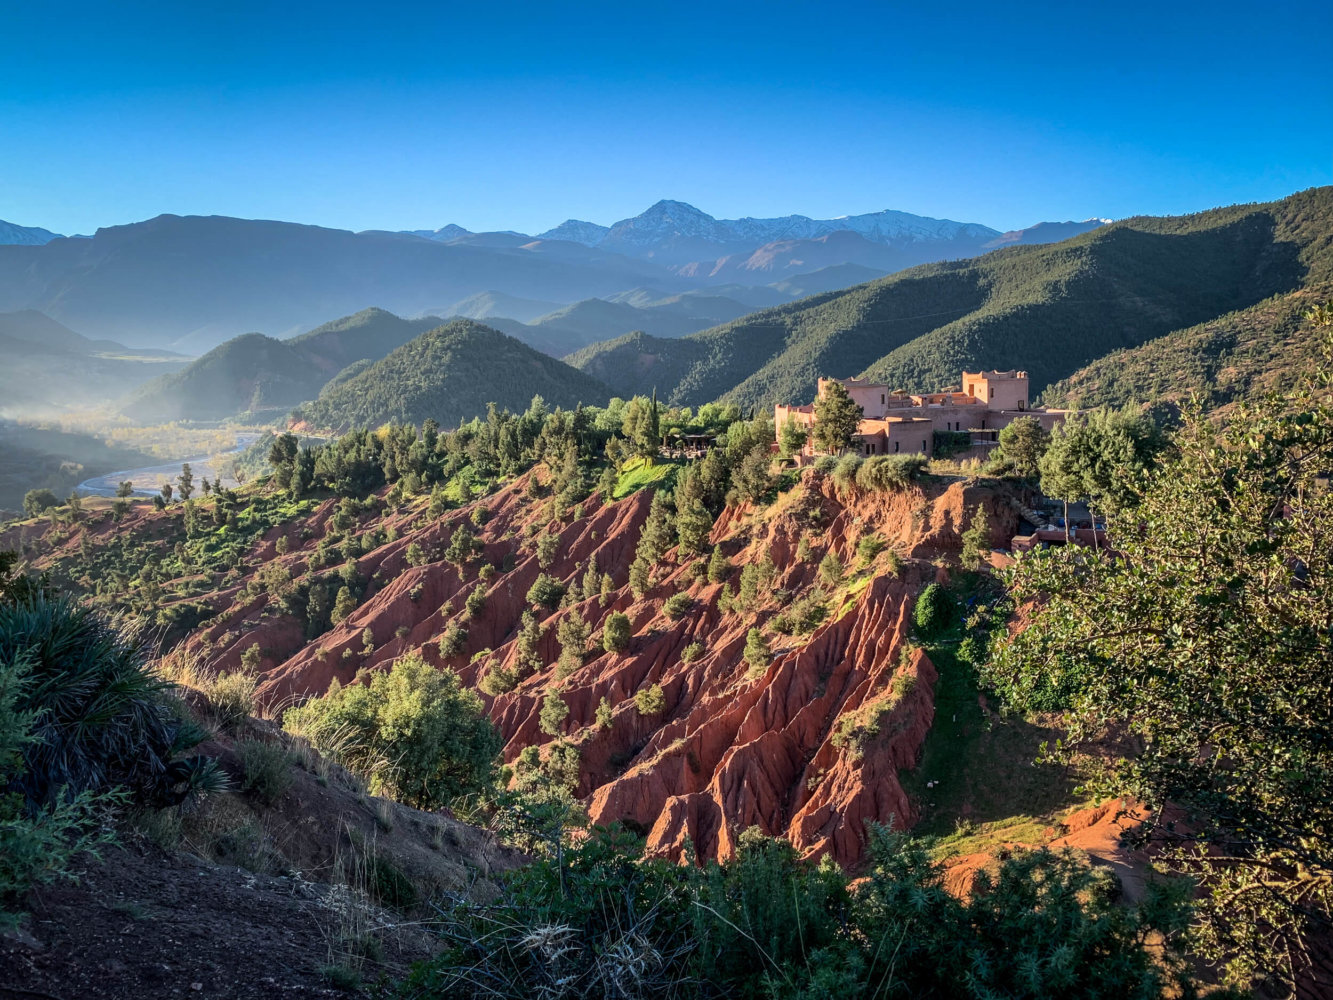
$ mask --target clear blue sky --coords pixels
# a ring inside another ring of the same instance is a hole
[[[572,216],[608,224],[669,196],[721,217],[799,213],[820,217],[893,208],[1013,229],[1039,220],[1185,212],[1237,201],[1264,200],[1333,180],[1333,3],[972,4],[655,2],[354,4],[173,2],[8,3],[0,55],[0,219],[72,234],[168,212],[285,219],[353,229],[463,226],[539,231]]]

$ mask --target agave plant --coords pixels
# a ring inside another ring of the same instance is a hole
[[[144,801],[162,804],[181,801],[192,791],[213,789],[220,777],[215,764],[205,758],[179,759],[182,753],[203,740],[201,729],[176,717],[164,700],[169,684],[149,670],[145,644],[133,629],[69,598],[38,592],[12,603],[0,604],[0,672],[21,670],[26,676],[18,708],[32,717],[31,740],[23,747],[24,768],[13,784],[33,806],[47,806],[85,791],[122,787]]]

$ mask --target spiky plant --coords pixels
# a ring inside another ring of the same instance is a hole
[[[122,787],[147,803],[163,804],[182,801],[191,791],[215,789],[220,778],[214,763],[203,758],[178,759],[180,754],[201,742],[204,734],[197,726],[177,718],[165,702],[169,684],[149,670],[145,643],[131,628],[71,599],[38,592],[12,603],[0,604],[0,665],[26,662],[28,675],[17,708],[32,717],[31,738],[22,749],[24,766],[13,784],[32,806],[45,806],[83,792]]]

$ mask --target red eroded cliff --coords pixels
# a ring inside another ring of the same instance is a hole
[[[943,572],[957,552],[966,515],[978,504],[987,504],[996,540],[1012,535],[1012,515],[989,486],[963,481],[893,492],[840,492],[828,478],[811,471],[769,508],[731,507],[716,520],[711,539],[733,564],[729,581],[714,584],[673,550],[657,568],[650,591],[637,600],[626,583],[651,496],[646,490],[610,504],[595,496],[557,522],[531,496],[530,473],[477,503],[432,519],[421,508],[364,516],[356,530],[392,529],[398,537],[360,557],[356,569],[370,583],[357,609],[313,642],[266,594],[248,599],[239,587],[233,604],[187,640],[223,669],[236,667],[242,650],[258,642],[263,653],[260,698],[273,710],[326,689],[334,678],[349,684],[363,669],[383,669],[411,649],[474,686],[489,665],[513,671],[514,689],[484,700],[505,741],[505,759],[554,739],[538,727],[543,700],[555,690],[570,708],[561,735],[581,752],[579,792],[594,823],[621,820],[646,833],[651,852],[679,858],[689,843],[700,857],[726,857],[747,826],[788,837],[802,853],[854,864],[863,856],[867,821],[909,826],[916,813],[897,776],[913,765],[933,717],[934,665],[909,642],[909,618],[916,591]],[[332,501],[308,520],[301,535],[277,529],[260,544],[261,559],[290,565],[294,578],[331,524]],[[525,597],[540,572],[575,587],[591,561],[611,578],[610,587],[550,612],[531,607]],[[575,608],[593,627],[593,642],[582,666],[558,677],[557,627]],[[822,600],[828,616],[808,634],[780,634],[774,616],[802,601]],[[624,652],[605,653],[598,642],[604,620],[615,610],[628,614],[634,637]],[[521,661],[516,633],[523,610],[535,611],[545,632],[536,647],[541,669]],[[485,552],[462,569],[441,559],[459,526],[476,533]],[[765,589],[742,608],[732,599],[743,567],[768,559]],[[769,664],[752,667],[742,655],[750,628],[760,628],[774,652]],[[471,616],[464,607],[484,562],[498,568],[484,583],[485,608]],[[452,623],[468,630],[463,652],[445,659],[438,640]],[[841,582],[821,582],[818,566],[829,549],[848,567]],[[666,703],[661,712],[641,713],[634,695],[659,684]],[[559,536],[548,567],[540,567],[535,536],[549,532]],[[857,544],[873,533],[888,547],[870,562],[858,559]],[[665,614],[666,599],[683,591],[693,603],[678,620]],[[613,708],[610,726],[598,725],[597,710],[603,699]],[[273,542],[285,532],[293,551],[278,556]],[[426,561],[409,566],[408,546],[416,546]],[[485,505],[489,518],[474,528],[471,514]],[[694,642],[704,648],[687,663],[681,653]],[[374,649],[362,652],[367,628]]]

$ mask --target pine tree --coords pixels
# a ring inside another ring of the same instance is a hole
[[[182,500],[188,501],[193,493],[194,481],[191,466],[187,463],[182,464],[182,471],[178,478],[179,488],[179,493]]]
[[[630,620],[627,615],[616,611],[607,617],[603,632],[603,648],[609,652],[620,652],[627,648],[632,636]]]
[[[675,540],[674,524],[665,493],[656,490],[653,496],[648,516],[644,524],[636,550],[636,557],[645,561],[651,566],[656,565]]]
[[[729,576],[732,569],[731,563],[723,553],[720,545],[714,547],[708,563],[707,574],[709,581],[715,583],[723,583]]]
[[[641,557],[635,559],[631,565],[629,572],[629,585],[632,592],[636,597],[641,598],[651,589],[652,565],[645,559]]]
[[[810,434],[805,427],[797,423],[793,417],[789,416],[781,431],[780,442],[781,456],[787,460],[800,454]]]
[[[985,564],[991,548],[987,510],[983,504],[979,504],[974,510],[969,526],[962,536],[961,562],[965,568],[976,572]]]
[[[829,454],[838,454],[849,448],[863,415],[863,409],[852,400],[845,387],[839,381],[828,381],[814,403],[815,419],[813,437],[816,447]]]
[[[569,706],[556,691],[550,691],[544,698],[539,716],[539,727],[542,732],[552,736],[557,736],[561,733],[564,722],[569,714]]]

